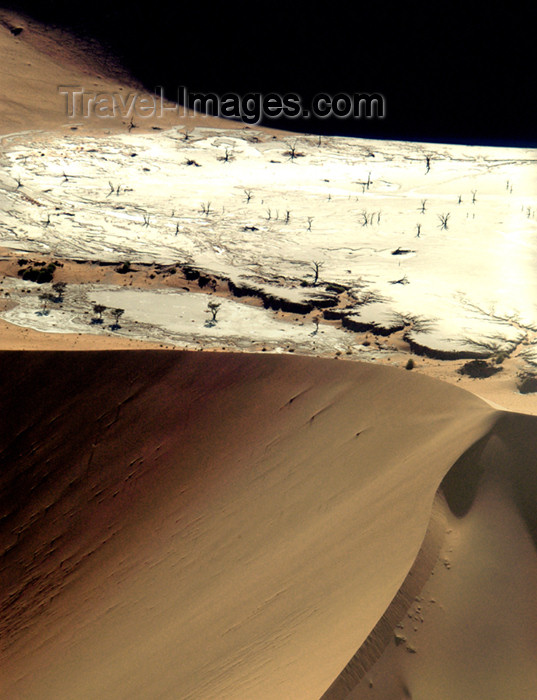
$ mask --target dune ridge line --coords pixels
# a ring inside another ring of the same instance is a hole
[[[496,425],[535,419],[498,412],[471,394],[429,378],[386,367],[291,356],[134,350],[99,352],[2,352],[0,358],[4,371],[1,398],[5,418],[2,437],[2,613],[6,688],[11,697],[126,697],[142,686],[151,694],[189,698],[246,697],[321,697],[375,626],[402,585],[423,543],[436,491],[451,467]]]

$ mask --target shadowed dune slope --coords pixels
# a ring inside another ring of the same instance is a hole
[[[444,522],[458,521],[464,531],[459,540],[469,549],[460,560],[470,561],[474,547],[486,551],[488,499],[509,506],[508,536],[526,536],[513,550],[504,541],[502,553],[511,567],[519,554],[527,564],[534,553],[534,478],[524,438],[535,426],[532,418],[498,412],[469,393],[426,377],[386,367],[292,356],[154,351],[0,353],[1,565],[1,696],[15,700],[134,698],[295,700],[320,698],[386,613],[412,568],[420,565],[428,540],[433,541],[419,583],[407,596],[407,604],[431,572],[442,544]],[[492,600],[507,574],[499,558],[497,579],[484,576],[476,559],[453,589],[461,595],[479,573],[490,584]],[[373,669],[385,659],[390,647],[383,641],[359,668]],[[361,697],[355,676],[329,697]],[[458,606],[451,623],[437,625],[452,641],[465,610]],[[529,599],[527,590],[520,592],[513,614],[518,621]],[[499,439],[509,460],[495,459],[490,443]],[[436,666],[410,669],[419,682]],[[483,488],[483,473],[495,473],[490,492]],[[397,623],[397,614],[385,623],[384,638]],[[520,627],[505,623],[504,634],[517,633]],[[523,639],[522,657],[535,629]]]
[[[102,134],[117,129],[125,131],[132,114],[127,114],[130,103],[128,94],[153,95],[153,85],[148,92],[113,54],[95,40],[85,39],[60,28],[45,25],[26,16],[0,7],[0,54],[2,58],[2,69],[0,73],[0,135],[32,129],[43,130],[70,128]],[[68,117],[68,101],[64,91],[67,86],[93,94],[120,94],[127,107],[116,112],[115,116],[99,117],[94,110],[88,110],[86,97],[83,117],[80,100],[77,96],[77,113],[72,117]],[[162,128],[176,126],[184,121],[168,111],[162,117],[158,108],[155,115],[136,118],[136,128],[144,130],[158,125]],[[196,117],[190,112],[189,121],[190,127],[199,126],[226,128],[241,128],[243,123],[209,117]]]
[[[118,82],[111,77],[103,77],[104,73],[101,69],[110,70],[112,61],[106,62],[102,52],[97,45],[83,45],[74,37],[65,32],[53,31],[26,17],[22,17],[0,8],[0,50],[2,57],[2,70],[0,74],[0,135],[28,129],[50,129],[68,123],[65,97],[58,93],[59,86],[82,86],[97,92],[112,92],[118,89]],[[126,80],[127,76],[116,69],[116,77]],[[106,120],[117,126],[118,120]],[[103,58],[94,60],[100,53]],[[80,124],[80,119],[70,121]],[[14,35],[13,31],[22,33]]]

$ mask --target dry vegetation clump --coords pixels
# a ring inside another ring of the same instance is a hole
[[[518,391],[523,394],[533,393],[537,393],[537,375],[533,373],[527,372],[523,372],[518,375],[519,380],[518,385]]]
[[[26,267],[21,267],[18,271],[18,276],[22,277],[23,280],[35,282],[39,284],[47,283],[52,281],[57,266],[54,262],[48,264],[44,263],[35,263]]]
[[[457,370],[459,374],[469,376],[473,378],[487,378],[503,370],[503,368],[491,364],[484,360],[474,359],[466,363]]]

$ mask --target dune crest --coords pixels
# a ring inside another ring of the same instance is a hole
[[[5,417],[2,439],[2,622],[4,695],[11,698],[113,698],[134,696],[188,698],[319,698],[375,626],[401,586],[423,542],[436,490],[450,467],[498,421],[498,412],[468,393],[434,380],[385,367],[289,356],[146,351],[1,353],[4,381],[0,399]]]
[[[394,599],[371,634],[323,696],[323,700],[429,698],[447,700],[493,698],[524,700],[537,694],[537,673],[534,662],[537,652],[535,593],[537,582],[537,522],[536,417],[514,413],[499,413],[493,428],[464,453],[447,473],[436,496],[428,532],[415,563]]]

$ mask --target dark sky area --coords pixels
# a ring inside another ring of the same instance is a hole
[[[384,119],[321,119],[270,121],[271,126],[311,132],[446,142],[537,145],[537,102],[533,77],[537,66],[537,51],[530,18],[506,3],[498,9],[451,2],[383,2],[323,3],[321,9],[290,2],[283,6],[272,3],[177,3],[171,8],[159,0],[138,5],[123,0],[80,3],[62,0],[20,0],[13,4],[42,20],[58,23],[106,41],[136,76],[150,89],[163,84],[172,99],[178,86],[185,86],[192,92],[262,92],[297,93],[306,104],[318,93],[380,93],[385,97],[386,115]]]

